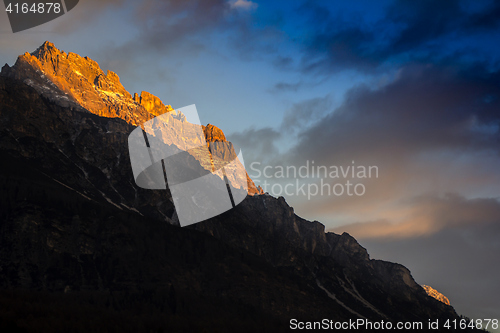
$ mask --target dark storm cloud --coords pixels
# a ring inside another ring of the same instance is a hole
[[[294,60],[292,57],[288,56],[284,56],[278,55],[272,62],[274,66],[280,69],[285,70],[289,70],[293,69]]]
[[[281,138],[281,134],[275,130],[269,127],[256,129],[252,128],[248,129],[242,132],[233,133],[228,136],[228,140],[234,143],[237,147],[242,148],[244,159],[250,162],[269,163],[280,154],[275,142]]]
[[[459,1],[448,0],[436,2],[427,0],[415,2],[409,1],[397,1],[389,10],[386,20],[401,28],[388,46],[386,52],[387,56],[407,51],[410,51],[451,32],[456,31],[460,28],[461,21],[466,21],[468,14],[461,10]]]
[[[127,0],[108,0],[104,1],[98,0],[87,0],[83,1],[79,1],[75,11],[73,11],[71,15],[67,15],[64,19],[57,20],[53,30],[62,34],[73,34],[78,30],[83,28],[100,16],[103,15],[108,15],[109,18],[112,18],[113,14],[116,14],[118,10],[127,4]]]
[[[323,97],[319,97],[306,100],[296,103],[289,109],[285,113],[281,127],[281,130],[291,134],[298,130],[306,128],[318,120],[330,109],[332,104],[330,95]]]
[[[127,0],[99,1],[93,0],[80,3],[76,14],[67,19],[61,19],[54,30],[64,34],[72,33],[96,21],[98,17],[105,16],[112,27],[117,20],[126,20],[130,27],[130,38],[127,42],[123,35],[115,45],[109,45],[107,53],[115,57],[131,59],[147,50],[148,55],[162,55],[183,48],[183,52],[195,54],[208,48],[214,32],[223,34],[224,41],[217,39],[221,43],[230,47],[236,56],[245,60],[265,60],[283,70],[289,71],[294,70],[325,75],[345,69],[353,69],[372,72],[388,62],[402,65],[411,62],[436,62],[452,55],[459,58],[477,57],[481,54],[490,60],[492,56],[467,44],[461,45],[464,38],[477,35],[480,40],[484,34],[498,32],[500,17],[500,4],[496,1],[473,10],[465,5],[473,2],[445,1],[397,1],[385,7],[380,18],[372,20],[369,12],[360,13],[337,8],[328,2],[317,4],[306,2],[298,6],[293,16],[282,7],[272,8],[272,15],[258,15],[259,11],[271,10],[248,1],[240,1],[245,6],[235,6],[236,1],[216,0],[156,0],[141,2]],[[500,50],[492,45],[493,54],[497,56]],[[296,88],[289,83],[292,91]],[[288,52],[283,52],[283,44]]]
[[[402,222],[406,213],[411,211],[405,210],[399,201],[428,193],[454,192],[467,197],[487,197],[497,192],[500,185],[500,113],[500,88],[498,72],[489,72],[479,66],[463,69],[449,68],[445,69],[429,66],[409,66],[399,71],[394,81],[380,88],[372,89],[366,86],[360,86],[352,89],[341,106],[333,110],[326,108],[328,114],[296,135],[298,142],[293,148],[279,157],[281,165],[301,167],[308,161],[314,161],[316,165],[332,166],[347,165],[378,166],[379,178],[357,180],[365,185],[366,193],[361,197],[339,196],[319,196],[309,201],[291,199],[300,213],[318,218],[331,217],[337,225],[355,222],[377,221],[388,224]],[[296,114],[298,118],[290,118],[290,124],[301,123],[303,115],[307,115],[307,103],[304,103]],[[323,181],[333,184],[340,180],[328,178]]]
[[[294,92],[298,91],[303,85],[303,82],[292,83],[282,82],[278,82],[280,83],[276,83],[272,89],[270,89],[270,92],[274,93],[291,91]]]
[[[277,82],[272,88],[267,91],[274,94],[286,93],[291,92],[298,92],[302,89],[305,88],[309,89],[314,88],[326,82],[325,78],[316,78],[312,80],[310,79],[301,79],[297,81],[292,83],[283,81]]]
[[[380,178],[358,180],[366,186],[366,193],[361,197],[339,196],[317,196],[312,200],[290,198],[291,202],[301,214],[319,219],[333,219],[337,225],[360,221],[364,222],[378,220],[388,223],[401,222],[404,214],[398,201],[434,191],[456,192],[462,195],[487,196],[497,192],[500,181],[500,112],[500,72],[490,72],[480,65],[458,69],[454,67],[442,68],[431,65],[412,65],[401,69],[391,83],[381,87],[358,86],[350,90],[341,106],[332,110],[328,96],[307,100],[294,104],[285,114],[280,129],[284,137],[297,139],[297,144],[285,153],[277,156],[276,151],[260,151],[256,156],[267,154],[273,165],[300,167],[313,160],[316,166],[348,166],[353,164],[378,167]],[[339,179],[328,178],[323,181],[331,184],[338,183]],[[390,205],[394,210],[391,216],[384,214]],[[275,143],[275,138],[269,138],[269,144]]]
[[[262,54],[272,53],[276,54],[275,42],[281,34],[272,23],[258,28],[254,25],[252,14],[258,7],[256,3],[248,1],[206,0],[158,0],[137,4],[128,0],[135,8],[131,22],[137,30],[137,36],[117,49],[118,53],[135,54],[147,49],[149,54],[158,54],[163,55],[181,48],[184,54],[196,54],[203,50],[212,49],[211,42],[216,41],[224,45],[230,45],[235,53],[241,58],[247,60],[252,60]],[[211,39],[214,33],[224,33],[223,43],[219,38]]]
[[[81,29],[104,16],[109,21],[109,25],[120,24],[127,20],[130,29],[125,33],[131,33],[129,40],[119,36],[125,43],[119,42],[115,45],[107,45],[108,53],[117,56],[131,58],[147,51],[148,55],[163,54],[181,46],[188,46],[192,52],[196,52],[204,48],[204,39],[217,29],[227,29],[232,24],[227,18],[232,15],[243,15],[244,9],[233,7],[230,2],[223,0],[152,0],[141,2],[129,0],[97,1],[92,0],[79,5],[77,15],[73,15],[71,20],[62,20],[56,28],[62,33],[72,33],[77,29]]]
[[[263,55],[271,53],[276,54],[275,42],[280,36],[279,31],[272,25],[257,28],[253,25],[252,14],[258,6],[250,1],[204,0],[155,0],[142,3],[129,0],[125,0],[125,8],[121,12],[129,22],[131,35],[128,39],[119,41],[103,49],[102,64],[111,68],[115,68],[116,62],[120,64],[121,73],[149,72],[153,67],[153,71],[162,70],[158,65],[168,57],[188,60],[207,54],[217,54],[225,59],[235,56],[243,60],[250,60],[261,59]],[[221,52],[218,46],[229,47],[233,53]],[[166,70],[172,72],[173,67]],[[167,66],[176,67],[171,64]]]
[[[498,127],[500,120],[500,72],[491,73],[479,67],[474,67],[467,70],[458,70],[453,68],[443,69],[429,66],[410,66],[401,70],[394,82],[374,91],[365,86],[354,88],[349,92],[343,105],[326,116],[316,125],[301,133],[299,137],[301,143],[290,153],[308,159],[318,158],[326,162],[347,156],[360,155],[385,158],[391,156],[403,157],[429,151],[438,151],[442,149],[462,150],[499,149],[500,135]]]
[[[226,1],[220,0],[203,0],[175,1],[159,0],[145,3],[145,5],[138,7],[134,17],[134,23],[138,29],[138,36],[121,48],[130,52],[143,50],[165,52],[182,44],[186,41],[201,45],[200,41],[196,41],[190,38],[200,38],[209,33],[222,22],[225,12],[229,10],[229,5]]]
[[[448,53],[460,50],[468,45],[459,45],[464,39],[477,33],[498,32],[500,17],[500,3],[494,2],[474,13],[458,1],[396,1],[388,7],[383,18],[372,22],[366,19],[369,13],[347,17],[323,7],[304,4],[300,9],[301,14],[310,16],[308,28],[314,31],[303,43],[305,53],[302,59],[301,69],[305,71],[325,74],[350,68],[366,71],[373,71],[390,60],[394,65],[417,61],[434,62],[446,57]],[[467,53],[479,56],[469,49]]]
[[[486,6],[486,10],[476,13],[472,14],[466,24],[466,29],[492,29],[497,28],[500,24],[500,3],[497,1],[493,1],[490,6]]]

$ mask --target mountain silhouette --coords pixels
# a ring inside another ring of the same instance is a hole
[[[161,114],[175,111],[155,96],[146,92],[131,95],[121,84],[118,75],[110,71],[104,73],[96,62],[87,57],[61,51],[48,41],[34,52],[21,55],[12,67],[5,65],[0,74],[0,149],[1,156],[0,245],[0,331],[4,332],[98,332],[274,332],[289,331],[291,319],[306,322],[329,320],[336,322],[363,319],[378,322],[422,322],[425,332],[429,321],[461,320],[453,307],[434,299],[413,279],[409,270],[400,264],[371,259],[367,251],[351,235],[326,232],[323,224],[306,220],[296,215],[283,197],[275,198],[262,192],[247,175],[250,195],[235,208],[209,220],[184,228],[179,227],[169,190],[142,190],[134,182],[127,145],[128,135],[139,125]],[[208,142],[227,142],[223,132],[213,124],[203,127]],[[207,167],[206,163],[194,155],[188,157],[194,167]],[[234,158],[233,154],[222,146],[221,158]],[[434,331],[454,331],[443,328]]]

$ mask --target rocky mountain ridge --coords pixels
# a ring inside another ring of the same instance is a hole
[[[155,102],[160,106],[157,98],[148,93],[144,94],[144,99],[136,95],[133,100],[131,95],[120,82],[118,75],[111,71],[104,73],[98,64],[93,60],[87,57],[82,57],[74,53],[66,53],[58,49],[51,43],[47,41],[32,53],[26,53],[20,56],[12,67],[5,65],[2,69],[2,75],[20,80],[37,90],[41,95],[63,107],[71,106],[80,111],[86,111],[103,117],[124,119],[128,123],[137,126],[154,117],[147,109],[151,110]],[[164,106],[154,109],[158,112],[166,111]]]
[[[4,66],[0,75],[20,81],[33,88],[42,96],[58,106],[81,112],[94,114],[101,117],[122,119],[131,125],[140,126],[153,118],[167,113],[172,114],[175,119],[185,122],[185,117],[173,109],[171,105],[166,105],[157,97],[143,90],[139,96],[136,92],[133,97],[122,85],[117,74],[108,70],[106,75],[97,63],[88,57],[82,57],[74,53],[66,53],[56,48],[54,44],[47,41],[33,52],[20,55],[13,67]],[[213,171],[213,160],[217,160],[221,165],[236,158],[232,145],[228,142],[220,129],[212,125],[202,126],[209,149],[207,157],[199,154],[193,155],[206,170]],[[182,137],[165,140],[165,144],[185,145],[189,141],[197,138],[190,138],[184,133]],[[249,194],[263,193],[261,189],[257,187],[246,173],[246,180]],[[240,185],[245,179],[237,179],[229,173],[229,182]],[[216,145],[216,149],[210,149],[210,142],[221,142],[225,143]],[[163,128],[162,136],[169,139],[168,128]]]
[[[376,321],[419,321],[455,319],[459,318],[452,307],[429,297],[404,266],[370,258],[366,249],[347,233],[340,235],[325,231],[325,226],[316,221],[310,222],[298,217],[283,197],[277,198],[264,194],[249,196],[235,208],[209,220],[184,228],[178,228],[173,202],[168,190],[145,190],[135,186],[126,139],[140,122],[171,111],[161,101],[143,93],[139,96],[126,94],[115,74],[103,75],[93,61],[56,50],[49,42],[33,53],[21,56],[13,67],[4,67],[0,76],[0,150],[2,157],[0,180],[0,308],[10,311],[0,311],[0,328],[12,331],[38,331],[42,325],[49,331],[75,331],[75,327],[84,327],[83,331],[249,331],[287,331],[289,319],[343,321],[360,318]],[[226,142],[223,132],[211,124],[202,129],[208,142]],[[106,99],[100,90],[116,92],[120,97]],[[71,58],[81,62],[78,66],[61,65]],[[94,81],[80,79],[77,72]]]

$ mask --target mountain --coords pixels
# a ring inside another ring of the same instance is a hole
[[[460,319],[452,307],[428,296],[403,265],[371,259],[366,249],[347,233],[340,235],[325,231],[324,225],[299,218],[283,197],[276,198],[264,193],[246,176],[250,195],[235,208],[209,220],[180,229],[169,190],[145,190],[135,185],[127,143],[128,135],[140,124],[160,115],[170,117],[189,127],[182,115],[149,93],[129,94],[114,72],[104,73],[93,60],[59,50],[48,41],[34,52],[21,55],[12,67],[4,66],[0,75],[0,186],[0,331],[25,332],[43,331],[162,332],[276,332],[289,330],[291,318],[305,322],[326,319],[339,323],[359,319],[381,322],[422,322]],[[212,160],[232,158],[235,153],[221,130],[209,124],[202,129],[207,142],[224,142],[218,152],[211,151]],[[188,167],[213,167],[193,153]],[[167,137],[174,146],[183,140]]]

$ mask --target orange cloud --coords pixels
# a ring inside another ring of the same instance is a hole
[[[380,213],[388,218],[371,221],[361,222],[334,228],[329,230],[337,233],[342,232],[347,232],[359,239],[382,238],[411,238],[431,235],[446,228],[458,228],[471,225],[481,225],[493,223],[500,223],[500,203],[497,199],[491,198],[470,199],[454,194],[447,194],[443,196],[426,195],[418,197],[406,203],[404,207],[398,208]]]

